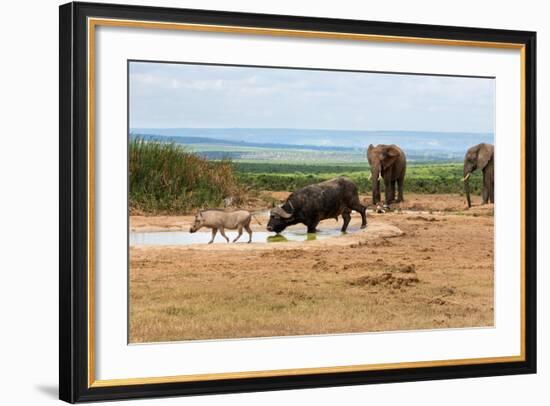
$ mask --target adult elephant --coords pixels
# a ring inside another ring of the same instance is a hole
[[[390,145],[380,144],[375,147],[371,144],[367,150],[367,157],[370,167],[371,173],[369,179],[372,179],[372,186],[373,204],[377,204],[381,201],[380,190],[380,179],[383,179],[385,187],[385,206],[389,206],[395,200],[395,189],[399,190],[396,202],[400,202],[404,200],[403,195],[404,180],[406,171],[406,157],[404,152],[396,145]]]
[[[477,169],[481,170],[483,174],[483,183],[482,200],[484,205],[489,202],[494,203],[494,146],[490,144],[481,143],[468,149],[465,155],[464,162],[464,178],[463,178],[468,207],[471,207],[470,193],[469,178],[472,173]]]

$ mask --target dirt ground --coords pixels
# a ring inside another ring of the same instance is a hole
[[[467,210],[464,198],[458,195],[409,195],[404,203],[394,206],[393,211],[380,214],[368,212],[368,228],[360,232],[315,241],[278,243],[246,243],[226,244],[220,239],[213,245],[140,246],[130,247],[130,343],[184,340],[361,332],[493,326],[493,205],[480,206],[480,197],[473,199],[474,208]],[[188,230],[194,216],[130,216],[131,231]],[[325,220],[319,227],[335,226],[335,220]],[[354,212],[351,225],[358,225],[361,217]],[[252,229],[264,231],[265,222],[262,226],[254,225]],[[273,196],[283,200],[287,195],[280,193]]]

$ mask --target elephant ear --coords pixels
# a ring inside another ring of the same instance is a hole
[[[384,161],[384,168],[387,168],[392,166],[400,155],[400,151],[394,146],[392,145],[387,148],[387,153],[386,158]]]
[[[481,144],[478,155],[477,160],[477,167],[479,170],[483,170],[487,165],[493,157],[494,151],[494,146],[490,144]]]
[[[372,162],[371,158],[372,152],[374,148],[374,147],[371,143],[368,148],[366,153],[367,159],[369,163],[369,166],[373,167],[372,166]]]

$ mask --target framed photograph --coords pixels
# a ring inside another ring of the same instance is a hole
[[[533,32],[71,2],[60,8],[60,398],[68,402],[302,388],[532,373],[536,372],[536,201],[535,80],[536,36]]]

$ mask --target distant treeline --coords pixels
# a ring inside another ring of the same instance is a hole
[[[130,134],[130,139],[142,139],[148,141],[171,143],[186,145],[193,145],[197,144],[201,145],[212,145],[233,146],[242,147],[240,146],[263,148],[292,149],[303,149],[329,151],[353,151],[358,149],[356,148],[337,146],[332,146],[303,144],[285,144],[269,142],[262,142],[238,141],[205,137],[189,136],[168,136],[145,134]],[[214,151],[217,152],[224,152],[223,151]]]
[[[266,154],[264,150],[260,149],[249,151],[233,151],[228,149],[212,150],[205,151],[199,149],[194,151],[199,155],[207,159],[216,160],[225,159],[249,161],[261,161]],[[463,157],[456,154],[442,154],[431,151],[422,152],[414,151],[407,151],[407,158],[409,162],[434,163],[456,163],[462,160]],[[352,150],[353,152],[346,155],[342,152],[339,155],[333,154],[334,160],[344,160],[349,157],[351,161],[357,163],[365,159],[363,152],[356,152],[359,150]],[[309,150],[298,154],[296,149],[288,148],[288,155],[298,156],[309,160],[304,164],[313,165],[320,159],[310,158],[305,154],[311,154],[315,150],[309,147]],[[289,159],[287,154],[281,152],[283,161]],[[326,150],[319,148],[317,150],[326,152]],[[271,164],[271,162],[263,162],[266,164]],[[295,165],[290,163],[285,163],[289,165]],[[273,160],[273,157],[268,158]]]
[[[364,159],[367,140],[359,140],[351,146],[340,146],[308,144],[293,144],[295,138],[272,136],[269,141],[259,142],[215,138],[200,136],[184,136],[144,134],[138,133],[130,133],[130,140],[139,139],[152,142],[172,143],[187,146],[196,153],[208,159],[214,160],[227,159],[272,162],[276,159],[286,162],[306,162],[310,163],[321,162],[362,162]],[[447,148],[429,146],[424,144],[442,137],[434,137],[433,133],[431,138],[420,138],[413,144],[409,141],[402,140],[405,144],[399,143],[405,150],[409,161],[457,162],[463,159],[465,148],[460,147],[463,143],[456,144],[452,139],[445,139],[444,145],[448,145]],[[337,138],[333,141],[339,140],[343,142],[344,140]],[[306,134],[312,133],[306,130]]]

